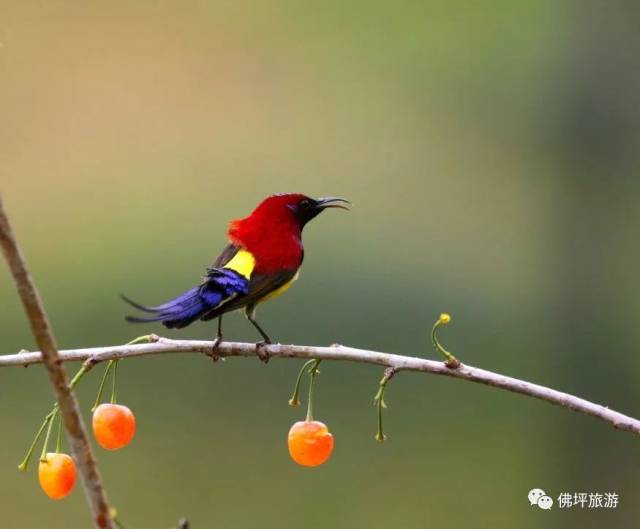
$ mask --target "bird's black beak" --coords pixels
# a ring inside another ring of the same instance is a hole
[[[338,208],[342,209],[349,210],[348,205],[351,205],[351,202],[345,199],[338,197],[323,197],[316,199],[316,203],[315,208],[320,211],[329,208]]]

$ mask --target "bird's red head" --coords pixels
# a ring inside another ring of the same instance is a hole
[[[302,247],[301,234],[305,224],[329,207],[347,209],[348,200],[335,197],[327,197],[316,199],[296,193],[270,195],[258,205],[248,217],[232,221],[229,227],[228,235],[231,242],[250,251],[256,259],[256,271],[269,272],[279,267],[289,269],[298,267],[302,260]]]

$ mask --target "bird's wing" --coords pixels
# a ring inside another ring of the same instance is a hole
[[[217,268],[224,267],[236,254],[240,248],[230,242],[222,251],[218,256],[213,263],[210,268]]]
[[[144,317],[136,316],[128,316],[127,320],[131,322],[148,322],[159,321],[169,328],[181,328],[186,326],[212,311],[218,309],[230,300],[248,293],[249,279],[256,261],[251,254],[234,245],[229,244],[218,257],[214,263],[213,267],[208,268],[200,284],[177,297],[161,305],[148,307],[135,302],[124,296],[123,299],[136,308],[148,314]]]
[[[219,307],[204,315],[201,319],[206,321],[214,318],[224,313],[229,312],[247,306],[251,306],[263,301],[280,293],[285,290],[297,278],[298,269],[291,270],[282,270],[277,272],[266,274],[252,274],[250,278],[247,294],[235,297]]]

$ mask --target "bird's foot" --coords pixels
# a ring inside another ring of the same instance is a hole
[[[268,352],[265,348],[266,346],[271,344],[271,341],[263,340],[265,341],[260,341],[256,343],[256,354],[260,360],[266,364],[269,360],[270,357]]]
[[[213,341],[213,343],[210,350],[205,354],[208,356],[212,359],[213,362],[217,362],[220,358],[220,356],[218,353],[219,346],[222,341],[222,335],[217,335]]]

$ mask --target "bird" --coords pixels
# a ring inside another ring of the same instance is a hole
[[[223,338],[222,317],[225,313],[241,309],[263,339],[256,343],[256,350],[261,360],[268,361],[268,356],[260,347],[272,343],[271,338],[255,319],[257,305],[282,294],[297,280],[304,257],[302,232],[307,223],[328,208],[339,208],[349,210],[350,201],[339,197],[324,197],[315,199],[300,193],[283,193],[272,195],[263,200],[247,217],[231,221],[227,230],[228,243],[205,273],[199,284],[165,303],[155,306],[145,306],[122,295],[124,301],[146,314],[142,316],[126,316],[127,321],[135,323],[161,322],[166,328],[181,329],[199,320],[206,321],[218,318],[218,327],[212,350],[216,350]]]

